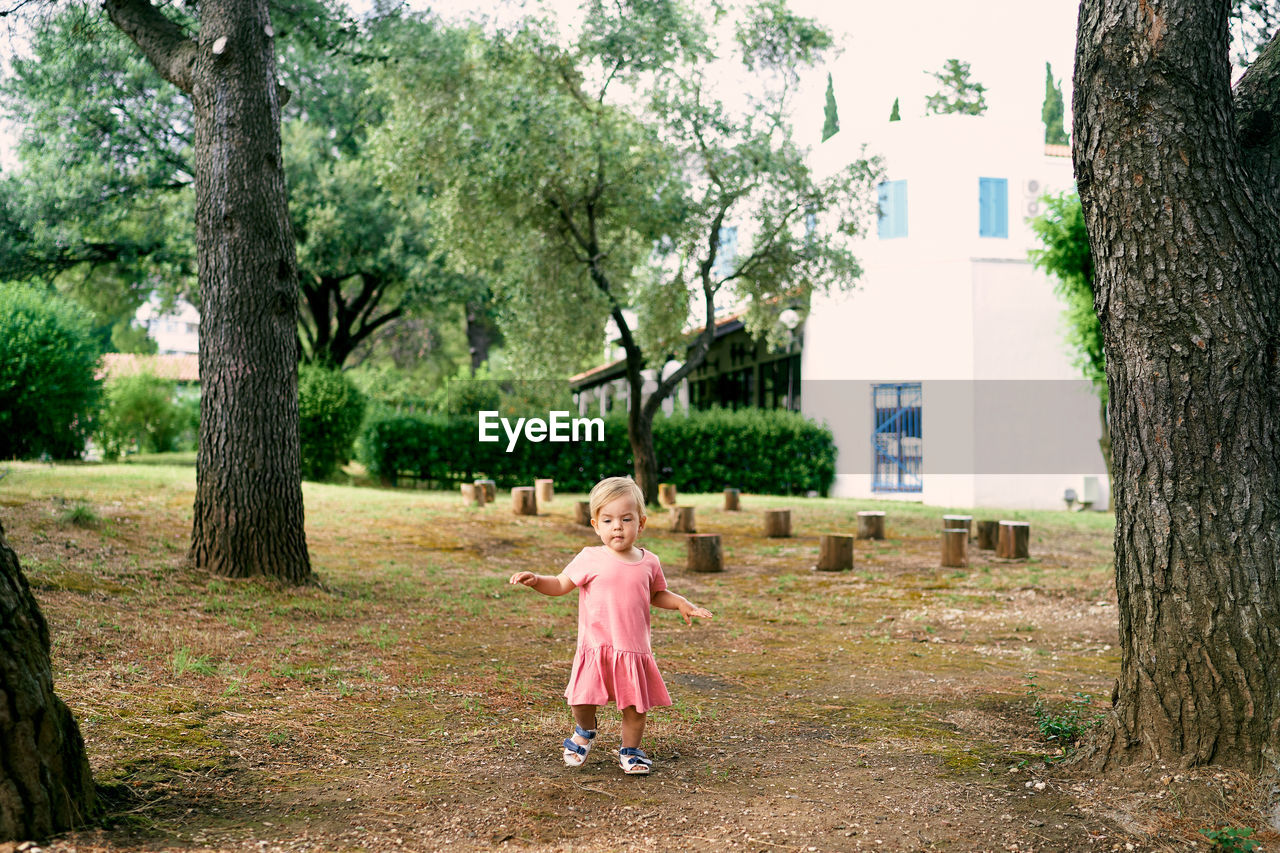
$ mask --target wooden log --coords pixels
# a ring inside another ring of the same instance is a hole
[[[697,572],[719,572],[724,570],[721,536],[717,534],[692,534],[687,537],[687,566],[690,571]]]
[[[662,504],[673,508],[677,502],[677,493],[676,486],[671,483],[659,483],[659,499]]]
[[[478,486],[482,486],[484,490],[486,503],[494,503],[496,500],[496,484],[494,480],[490,479],[478,479],[474,482]]]
[[[1027,559],[1029,555],[1029,522],[1000,520],[999,524],[996,556],[1008,559]]]
[[[554,494],[553,486],[554,480],[546,478],[535,479],[536,498],[539,503],[548,503],[552,502]]]
[[[993,520],[981,520],[977,522],[977,548],[981,550],[995,550],[997,546],[999,521]]]
[[[967,533],[972,534],[972,516],[968,515],[943,515],[943,529],[964,529]]]
[[[695,507],[689,506],[673,506],[671,509],[671,528],[672,532],[683,533],[696,533]]]
[[[771,538],[786,538],[791,536],[791,511],[787,509],[764,510],[764,528],[765,536]]]
[[[968,531],[961,527],[943,529],[942,534],[942,547],[941,566],[946,567],[968,567]]]
[[[537,501],[534,487],[516,487],[511,490],[512,498],[513,512],[518,515],[537,515]]]
[[[885,511],[858,511],[857,516],[857,538],[883,540],[885,536]]]
[[[819,541],[819,557],[817,565],[817,570],[828,571],[843,571],[852,570],[854,559],[854,536],[845,534],[822,534]]]
[[[591,527],[591,514],[589,501],[577,501],[575,505],[575,522],[584,526]]]
[[[484,487],[471,483],[461,483],[461,493],[464,504],[471,506],[483,507],[485,503]]]
[[[740,490],[735,488],[726,488],[724,491],[724,511],[740,511]]]

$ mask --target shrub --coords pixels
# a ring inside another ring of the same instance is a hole
[[[563,491],[586,491],[602,477],[633,472],[625,415],[605,419],[604,442],[533,443],[522,438],[509,454],[505,434],[498,442],[480,443],[476,416],[394,416],[372,419],[361,437],[362,459],[370,472],[393,484],[399,476],[407,475],[445,488],[483,475],[504,487],[530,483],[534,477],[551,477]],[[812,490],[826,494],[835,475],[835,448],[831,431],[792,412],[751,410],[710,411],[654,420],[654,441],[662,478],[689,492],[719,491],[729,485],[750,492],[770,494],[803,493]]]
[[[92,323],[88,313],[69,301],[22,285],[0,285],[0,459],[48,456],[59,460],[80,457],[96,417],[101,383],[95,376],[101,350],[92,338]]]
[[[329,477],[351,458],[353,444],[364,416],[365,398],[350,380],[339,372],[305,364],[299,371],[300,444],[302,477],[311,480],[322,480]]]
[[[189,407],[177,401],[177,382],[145,373],[113,379],[105,386],[106,401],[95,436],[102,447],[104,458],[113,459],[132,452],[166,453],[177,449],[179,439],[190,426],[191,415]]]

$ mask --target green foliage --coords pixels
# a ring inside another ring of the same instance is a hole
[[[1054,711],[1044,702],[1039,686],[1035,682],[1036,675],[1028,674],[1026,678],[1028,682],[1027,695],[1033,699],[1032,712],[1038,730],[1045,741],[1057,744],[1065,753],[1075,746],[1085,733],[1101,724],[1103,714],[1094,712],[1090,695],[1077,691],[1064,708]]]
[[[1046,212],[1029,220],[1029,224],[1044,247],[1027,253],[1033,265],[1051,275],[1055,281],[1055,292],[1064,303],[1068,345],[1075,354],[1075,362],[1092,384],[1102,400],[1106,400],[1107,391],[1105,361],[1101,325],[1095,310],[1093,289],[1094,269],[1080,201],[1075,192],[1066,192],[1053,196],[1045,196],[1042,200],[1046,207]]]
[[[477,416],[390,416],[368,422],[361,440],[362,460],[371,473],[393,483],[401,476],[410,476],[445,488],[484,475],[504,487],[529,484],[534,477],[552,477],[564,491],[585,491],[602,478],[633,470],[625,418],[617,416],[604,419],[604,440],[560,443],[519,441],[509,454],[505,435],[495,443],[479,443]],[[835,474],[835,449],[831,431],[792,412],[747,409],[734,412],[716,410],[656,419],[653,427],[656,450],[665,465],[662,478],[686,492],[718,491],[730,485],[754,493],[774,494],[827,492]]]
[[[1065,145],[1069,143],[1069,136],[1063,127],[1064,117],[1064,98],[1060,83],[1054,80],[1050,63],[1046,61],[1046,90],[1042,113],[1042,117],[1045,127],[1045,143],[1050,144]]]
[[[73,506],[64,509],[59,516],[59,521],[65,525],[86,528],[95,526],[101,521],[101,517],[91,505],[81,499],[75,502]]]
[[[174,652],[171,662],[171,669],[174,676],[179,678],[189,673],[208,676],[216,674],[216,669],[208,655],[195,656],[187,647],[181,647]]]
[[[302,477],[311,480],[322,480],[329,477],[351,458],[353,444],[364,417],[366,401],[363,395],[348,378],[338,371],[303,364],[299,371],[298,381]]]
[[[1207,838],[1213,848],[1234,853],[1247,853],[1261,847],[1260,842],[1252,839],[1255,830],[1249,827],[1224,827],[1220,829],[1202,829],[1198,831]]]
[[[895,97],[889,118],[889,122],[901,121],[899,102],[899,99]]]
[[[97,414],[101,383],[95,376],[101,351],[91,337],[91,320],[86,311],[66,300],[23,285],[0,285],[0,459],[47,457],[58,459],[76,458],[82,453]]]
[[[834,96],[832,75],[828,73],[827,87],[825,96],[824,117],[824,125],[822,135],[822,141],[824,142],[839,131],[839,124],[836,101]]]
[[[970,79],[970,64],[953,58],[947,60],[942,70],[937,72],[927,72],[936,79],[940,87],[939,91],[926,97],[926,114],[952,114],[983,115],[986,111],[985,86]]]
[[[104,458],[115,459],[130,453],[167,453],[178,449],[178,442],[183,433],[194,428],[191,408],[177,401],[177,383],[145,373],[113,379],[105,387],[105,402],[95,435],[96,441],[101,445]]]

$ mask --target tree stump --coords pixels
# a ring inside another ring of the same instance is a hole
[[[673,508],[677,502],[677,490],[675,484],[669,483],[659,483],[659,499],[662,504]]]
[[[591,527],[591,514],[589,501],[577,501],[575,505],[575,520],[577,524],[589,527]]]
[[[687,568],[694,572],[719,572],[724,570],[721,536],[717,534],[692,534],[687,537]]]
[[[463,483],[461,486],[461,494],[465,505],[481,507],[485,506],[485,494],[483,486],[478,485],[471,483]]]
[[[824,571],[843,571],[852,570],[854,558],[854,537],[846,534],[825,534],[820,536],[817,569]]]
[[[885,511],[858,511],[857,516],[857,538],[883,540],[885,536]]]
[[[537,500],[534,487],[516,487],[511,490],[513,511],[516,515],[537,515]]]
[[[536,498],[539,503],[548,503],[552,502],[554,493],[553,488],[553,479],[542,478],[535,480]]]
[[[724,491],[724,511],[740,511],[740,490],[735,488],[726,488]]]
[[[972,534],[972,516],[966,515],[943,515],[943,530],[952,529],[964,529],[967,534]]]
[[[942,547],[941,566],[946,567],[968,567],[968,531],[961,527],[943,529],[942,534]]]
[[[689,506],[678,507],[673,506],[671,509],[671,528],[672,532],[684,533],[696,533],[695,507]]]
[[[977,522],[977,548],[981,550],[996,550],[998,539],[998,530],[999,522],[995,520],[981,520]]]
[[[494,503],[496,500],[496,484],[494,480],[490,479],[476,479],[475,485],[483,488],[484,494],[485,503]]]
[[[999,525],[996,556],[1007,559],[1027,559],[1029,555],[1029,522],[1000,520]]]
[[[6,696],[5,709],[0,722],[0,814],[0,847],[11,848],[3,842],[45,838],[86,823],[95,813],[95,790],[81,733],[71,712],[53,691],[49,628],[0,526],[0,614],[4,614],[4,629],[0,631],[0,696]]]
[[[764,528],[765,536],[769,538],[787,538],[791,536],[791,511],[787,509],[764,510]]]

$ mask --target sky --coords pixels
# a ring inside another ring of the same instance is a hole
[[[971,79],[987,87],[988,115],[994,118],[1038,117],[1044,96],[1045,62],[1051,62],[1055,78],[1062,80],[1069,114],[1071,77],[1078,0],[912,0],[908,2],[880,2],[876,0],[789,0],[793,10],[824,22],[835,34],[841,53],[803,78],[796,114],[797,140],[816,145],[821,133],[827,72],[832,76],[842,130],[857,138],[858,128],[887,121],[894,99],[898,97],[904,121],[923,115],[925,96],[937,90],[937,83],[927,72],[940,70],[950,57],[971,63]],[[517,0],[411,0],[413,8],[430,8],[445,17],[488,13],[501,17],[515,14],[525,5]],[[11,169],[14,128],[0,125],[0,168]],[[547,0],[547,5],[569,16],[577,5],[576,0]],[[0,32],[0,56],[12,55],[6,32]],[[363,0],[353,4],[358,11],[370,5]]]

